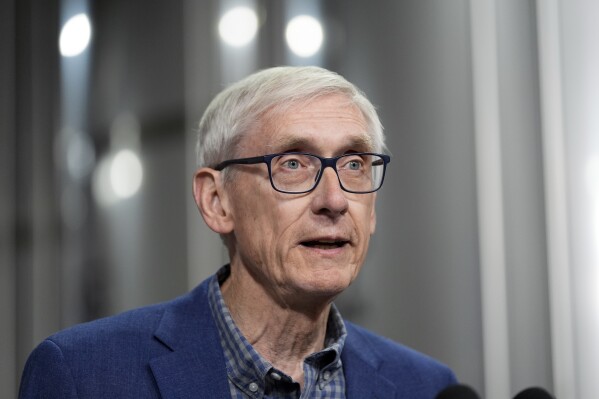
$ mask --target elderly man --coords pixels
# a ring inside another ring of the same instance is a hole
[[[384,134],[374,107],[356,87],[331,71],[315,67],[279,67],[259,72],[227,88],[213,100],[199,124],[198,167],[193,180],[193,195],[206,224],[221,236],[229,252],[230,262],[192,292],[173,301],[136,310],[69,329],[48,338],[30,355],[23,377],[20,397],[75,398],[157,397],[170,398],[432,398],[445,387],[456,382],[450,369],[423,355],[345,321],[331,302],[355,280],[366,257],[370,235],[375,231],[375,192],[381,188],[390,158],[384,154]]]

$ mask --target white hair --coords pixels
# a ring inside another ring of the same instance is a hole
[[[267,69],[255,73],[228,87],[216,96],[207,108],[199,124],[196,150],[198,167],[213,167],[224,160],[235,157],[235,148],[241,137],[259,123],[266,112],[282,112],[291,105],[308,102],[322,96],[334,94],[342,94],[361,111],[369,127],[373,151],[381,152],[385,150],[383,129],[375,108],[362,92],[354,85],[338,74],[319,67],[291,67],[287,66]]]

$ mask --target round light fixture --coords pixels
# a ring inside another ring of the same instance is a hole
[[[219,24],[219,33],[223,41],[228,44],[235,47],[240,47],[249,43],[256,35],[258,28],[258,18],[254,10],[247,7],[236,7],[226,12],[221,18]]]
[[[61,55],[65,57],[73,57],[82,53],[89,45],[91,38],[91,24],[86,14],[82,13],[72,17],[66,22],[61,30],[59,41],[59,47]]]
[[[306,15],[301,15],[295,17],[288,22],[286,30],[286,40],[289,47],[295,54],[301,57],[309,57],[315,54],[320,50],[324,38],[323,29],[320,22],[314,17]]]

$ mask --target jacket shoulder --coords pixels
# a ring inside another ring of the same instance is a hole
[[[74,391],[81,397],[154,397],[158,391],[149,366],[151,359],[171,353],[174,340],[169,343],[162,341],[159,335],[160,329],[165,323],[171,325],[175,335],[179,333],[183,336],[190,331],[197,331],[207,319],[205,299],[206,287],[204,283],[191,292],[167,302],[134,309],[120,314],[77,325],[53,334],[37,346],[28,358],[21,382],[20,398],[36,397],[36,391],[49,392],[50,388],[61,391],[57,395],[43,396],[48,398],[72,397]]]
[[[448,366],[429,356],[404,345],[398,343],[352,323],[346,322],[348,334],[347,342],[352,351],[356,351],[363,359],[378,369],[381,374],[391,381],[401,382],[407,385],[414,384],[418,386],[428,387],[437,392],[444,387],[457,383],[455,375]]]
[[[47,338],[34,349],[27,360],[21,381],[19,399],[45,397],[49,398],[106,397],[109,393],[114,397],[124,397],[141,392],[147,397],[151,397],[155,390],[149,370],[146,366],[149,357],[163,350],[153,337],[153,331],[159,323],[165,307],[157,305],[130,311],[117,315],[77,325],[54,334]],[[110,390],[114,388],[124,393],[120,396]],[[126,377],[130,384],[122,383]]]
[[[72,347],[107,344],[107,341],[112,342],[105,350],[113,346],[127,349],[123,344],[130,340],[143,343],[144,338],[152,338],[166,313],[175,312],[184,316],[198,314],[198,305],[202,304],[206,295],[206,281],[192,291],[171,300],[130,310],[114,315],[73,326],[58,332],[46,338],[59,346],[64,351]]]
[[[100,343],[107,340],[121,342],[129,338],[138,339],[153,334],[159,323],[165,310],[169,307],[169,302],[153,305],[134,309],[115,315],[83,323],[67,328],[48,337],[47,340],[53,342],[64,350],[68,350],[68,347],[82,345],[92,345],[96,342]]]

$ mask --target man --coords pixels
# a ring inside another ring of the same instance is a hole
[[[365,258],[370,236],[375,231],[375,192],[382,186],[389,157],[383,154],[384,138],[379,120],[372,105],[357,88],[335,73],[316,67],[280,67],[259,72],[227,88],[212,101],[199,124],[198,168],[193,179],[193,195],[206,224],[221,236],[229,251],[230,263],[190,293],[175,300],[74,327],[48,338],[32,353],[24,372],[20,397],[103,398],[129,397],[196,398],[430,398],[456,380],[449,369],[435,361],[343,320],[332,301],[355,280]]]

